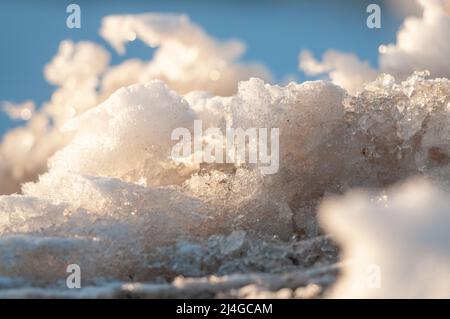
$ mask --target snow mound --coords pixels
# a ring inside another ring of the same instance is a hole
[[[215,274],[222,276],[238,273],[287,273],[300,269],[327,267],[337,261],[337,250],[331,242],[320,240],[308,247],[304,239],[318,238],[322,233],[316,219],[316,207],[329,193],[341,194],[354,187],[381,188],[413,175],[426,175],[429,179],[445,181],[449,175],[450,135],[444,134],[450,125],[449,110],[450,82],[445,79],[426,79],[426,73],[417,73],[399,84],[392,76],[384,75],[354,97],[335,85],[321,81],[279,86],[266,84],[259,78],[240,83],[236,95],[222,97],[196,92],[181,96],[159,80],[122,88],[96,107],[67,122],[64,127],[74,138],[50,159],[50,169],[35,182],[23,185],[23,195],[0,196],[0,276],[13,280],[14,289],[25,289],[27,285],[57,288],[64,284],[66,265],[74,263],[81,266],[84,284],[97,286],[106,283],[134,281],[165,282],[169,284],[178,275],[197,277]],[[205,127],[278,127],[280,131],[280,172],[263,176],[255,164],[179,164],[171,158],[171,131],[179,126],[191,130],[195,119],[204,120]],[[433,205],[422,231],[415,214],[406,216],[410,202],[396,202],[383,213],[399,232],[403,230],[395,214],[403,218],[405,235],[404,244],[406,257],[389,258],[393,271],[383,258],[378,261],[388,278],[400,275],[404,263],[411,259],[419,241],[430,240],[427,236],[436,227],[448,224],[439,200],[433,186],[419,186],[424,194],[418,196],[417,211],[424,210],[422,203],[430,201]],[[367,198],[359,194],[347,204],[325,204],[322,220],[327,230],[334,233],[346,252],[359,260],[359,250],[347,247],[346,229],[350,227],[358,235],[359,226],[352,227],[359,219],[345,216],[365,212],[379,211],[382,206],[371,207]],[[394,228],[380,226],[387,236],[374,234],[374,245],[384,245]],[[305,281],[304,285],[322,283],[320,291],[332,282],[327,275],[315,281]],[[379,229],[368,220],[360,229],[369,232]],[[430,243],[437,253],[448,248]],[[420,277],[411,292],[423,287]],[[402,292],[386,286],[395,297]],[[432,293],[442,295],[443,287]]]

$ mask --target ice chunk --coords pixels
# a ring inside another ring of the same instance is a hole
[[[244,243],[246,234],[244,231],[233,231],[231,234],[222,241],[220,249],[222,254],[226,254],[225,255],[233,253],[240,250],[242,247]]]
[[[10,102],[5,102],[3,105],[3,109],[8,115],[11,119],[28,120],[32,117],[35,107],[35,105],[33,101],[27,101],[16,105]]]
[[[316,75],[327,73],[332,82],[343,87],[352,94],[359,92],[363,89],[364,85],[374,80],[377,74],[388,73],[400,79],[404,79],[414,72],[420,70],[429,70],[432,77],[450,77],[450,67],[447,60],[450,55],[450,47],[447,35],[450,31],[450,18],[447,1],[437,0],[419,0],[410,2],[417,2],[422,10],[422,14],[418,16],[410,16],[406,18],[397,33],[396,44],[380,45],[379,50],[379,69],[372,68],[367,61],[362,61],[352,53],[345,53],[333,50],[326,51],[321,62],[315,60],[310,51],[304,50],[299,54],[299,68],[309,75]],[[408,3],[408,8],[412,7],[415,3]]]
[[[45,68],[46,79],[52,84],[62,86],[75,87],[80,86],[80,82],[87,84],[90,82],[96,82],[98,76],[104,72],[109,63],[110,57],[109,53],[99,45],[91,42],[80,42],[76,44],[69,40],[60,43],[58,54],[53,59]]]
[[[125,43],[138,38],[151,47],[157,47],[153,60],[149,61],[140,71],[138,82],[145,82],[154,79],[161,79],[178,92],[187,93],[192,90],[204,90],[212,92],[218,95],[230,95],[236,91],[238,81],[247,79],[253,75],[267,80],[270,79],[270,73],[265,67],[259,64],[240,64],[236,62],[245,50],[244,44],[239,41],[220,42],[208,35],[198,26],[191,21],[187,15],[181,14],[164,14],[149,13],[136,15],[112,15],[103,19],[100,34],[120,53],[125,53]],[[131,79],[122,82],[121,86],[132,84]]]
[[[134,182],[143,181],[148,185],[177,184],[184,178],[185,171],[189,172],[189,168],[178,167],[179,164],[170,159],[172,143],[171,134],[174,129],[178,127],[187,128],[192,130],[195,114],[191,111],[187,102],[160,81],[153,81],[146,84],[139,84],[120,89],[99,106],[68,123],[63,129],[67,130],[76,131],[76,136],[69,146],[58,152],[49,162],[53,170],[66,171],[68,167],[72,173],[101,176],[115,177]]]
[[[343,53],[333,50],[326,51],[323,56],[322,62],[315,60],[311,52],[307,50],[302,50],[299,55],[299,69],[306,73],[308,75],[316,76],[325,73],[329,73],[329,77],[332,82],[344,88],[349,92],[353,94],[357,93],[366,83],[376,79],[377,72],[369,65],[368,61],[360,61],[355,54],[347,53]]]

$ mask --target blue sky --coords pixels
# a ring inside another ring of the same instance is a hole
[[[366,0],[264,1],[245,1],[241,0],[217,1],[158,0],[154,1],[132,0],[125,1],[111,0],[70,1],[30,0],[1,0],[0,5],[0,101],[5,100],[19,102],[29,99],[33,100],[39,104],[50,98],[53,87],[44,81],[43,68],[56,52],[60,42],[65,39],[94,41],[103,45],[112,52],[112,64],[116,64],[125,58],[134,57],[149,59],[152,53],[150,49],[137,41],[127,47],[127,55],[119,58],[101,38],[98,33],[102,17],[108,14],[154,12],[182,12],[187,14],[210,34],[219,39],[238,38],[245,42],[248,50],[243,60],[263,62],[279,80],[288,75],[294,75],[300,80],[307,79],[297,69],[299,50],[310,49],[316,56],[331,48],[346,52],[353,52],[363,59],[369,60],[372,65],[377,66],[377,49],[380,44],[395,41],[395,34],[402,21],[385,9],[382,1]],[[366,8],[369,3],[379,3],[382,8],[382,29],[368,29],[365,24],[367,16]],[[67,29],[66,24],[66,6],[71,3],[78,3],[81,7],[82,29]],[[0,114],[0,135],[9,128],[22,123],[9,121],[5,114]]]

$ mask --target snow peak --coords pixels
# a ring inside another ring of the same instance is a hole
[[[210,310],[210,306],[200,306],[202,305],[196,306],[190,306],[183,303],[183,305],[177,306],[177,311],[176,309],[177,314],[203,314],[203,315],[205,318],[208,314]]]

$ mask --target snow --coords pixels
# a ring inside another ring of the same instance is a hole
[[[389,1],[386,5],[395,6],[406,6],[405,10],[415,11],[416,6],[422,10],[421,14],[406,17],[397,33],[395,44],[382,44],[379,48],[378,68],[371,67],[367,61],[362,61],[352,53],[329,50],[325,52],[321,62],[316,60],[308,50],[303,50],[299,55],[299,69],[310,75],[328,74],[329,79],[334,83],[341,86],[353,94],[361,91],[366,83],[374,80],[377,74],[387,73],[403,80],[415,71],[428,70],[433,77],[450,77],[450,67],[448,61],[450,54],[450,45],[448,39],[448,35],[450,31],[450,22],[448,8],[448,1],[442,0],[418,0],[413,2],[408,0],[408,6],[400,1]]]

